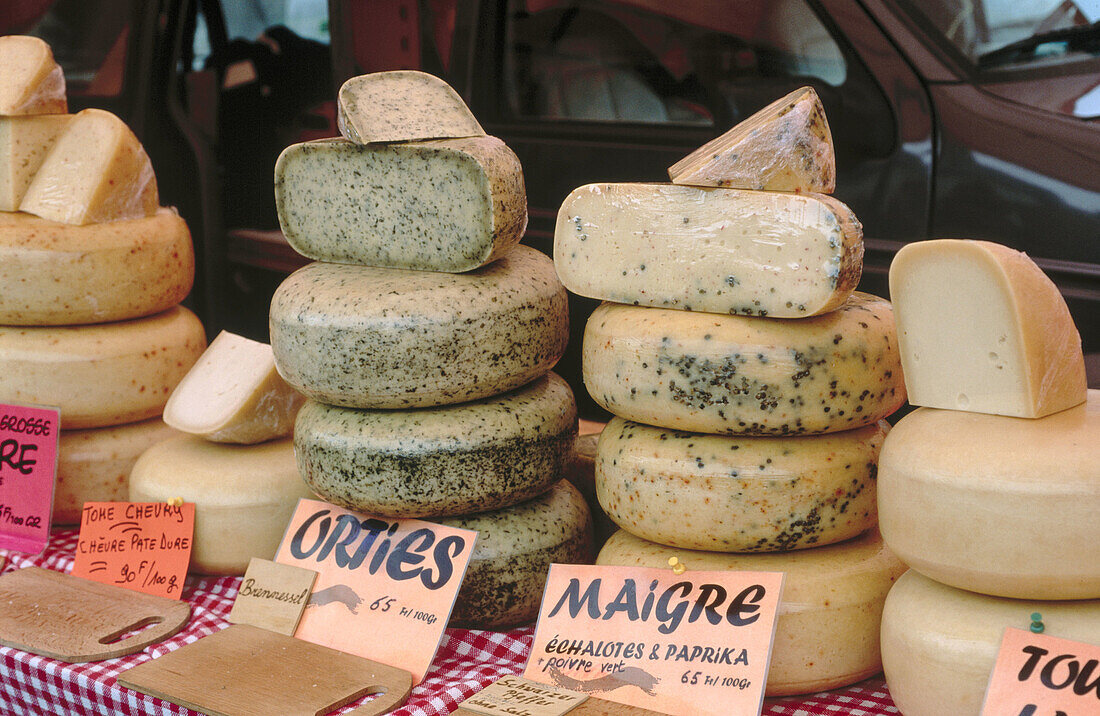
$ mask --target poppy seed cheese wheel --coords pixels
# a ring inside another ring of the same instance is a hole
[[[565,290],[558,281],[550,258],[532,248],[517,245],[505,258],[465,275],[319,263],[309,265],[289,276],[273,295],[270,313],[270,338],[278,371],[293,387],[318,402],[347,407],[372,408],[427,407],[472,401],[511,390],[546,374],[563,353],[568,336],[568,314]]]

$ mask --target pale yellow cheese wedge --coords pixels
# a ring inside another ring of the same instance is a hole
[[[149,158],[140,142],[122,120],[108,112],[96,109],[86,109],[77,114],[46,157],[23,197],[19,210],[52,220],[77,225],[143,217],[155,213],[159,205],[156,180]]]
[[[67,114],[50,114],[32,116],[0,117],[0,211],[17,211],[23,197],[33,178],[58,137],[68,126],[72,116]]]
[[[338,128],[345,138],[358,144],[483,136],[485,132],[457,92],[442,80],[428,73],[412,70],[398,70],[351,77],[341,86],[338,96]]]
[[[55,61],[50,46],[39,38],[29,36],[9,35],[0,38],[0,115],[24,115],[66,113],[67,107],[65,79],[62,69]]]
[[[945,239],[908,244],[898,252],[890,267],[890,291],[897,317],[899,342],[910,403],[915,405],[1032,418],[1042,417],[1085,401],[1086,377],[1080,337],[1065,302],[1054,283],[1025,254],[991,242]]]

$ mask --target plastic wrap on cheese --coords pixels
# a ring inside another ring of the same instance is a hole
[[[29,115],[67,113],[66,85],[62,68],[55,62],[51,48],[39,38],[29,36],[12,35],[0,37],[0,115]]]
[[[338,94],[338,128],[345,138],[358,144],[483,136],[485,132],[457,92],[442,80],[430,74],[412,70],[398,70],[353,77],[344,83]]]

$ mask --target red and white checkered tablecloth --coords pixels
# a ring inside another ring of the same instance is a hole
[[[191,715],[193,711],[118,686],[115,677],[133,666],[169,652],[228,626],[227,616],[237,592],[239,577],[188,577],[183,596],[193,607],[189,623],[177,636],[129,656],[94,663],[70,664],[0,646],[0,714],[168,714]],[[532,626],[504,632],[447,629],[427,677],[414,688],[406,705],[392,712],[395,716],[435,716],[450,713],[459,703],[503,675],[522,672],[533,637]],[[802,697],[768,700],[763,713],[769,716],[876,716],[899,713],[892,703],[883,679],[873,678],[845,689]],[[77,540],[77,530],[56,530],[44,554],[34,557],[0,551],[8,560],[4,572],[33,565],[69,573]],[[355,702],[338,713],[346,712],[363,702]]]

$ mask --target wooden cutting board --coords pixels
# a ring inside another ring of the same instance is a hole
[[[291,637],[240,623],[170,653],[139,665],[119,675],[116,681],[121,685],[214,716],[314,716],[327,713],[369,694],[378,693],[382,695],[349,713],[355,716],[372,716],[388,712],[404,703],[412,689],[412,676],[409,672]]]
[[[567,712],[567,716],[662,716],[662,712],[657,712],[642,708],[590,697],[584,702]],[[460,707],[453,712],[451,716],[481,716],[483,715]]]
[[[0,644],[71,663],[97,661],[131,654],[176,634],[190,619],[190,603],[149,595],[112,585],[99,583],[46,569],[28,567],[0,576]],[[153,625],[130,637],[118,640],[123,634],[146,625]]]

